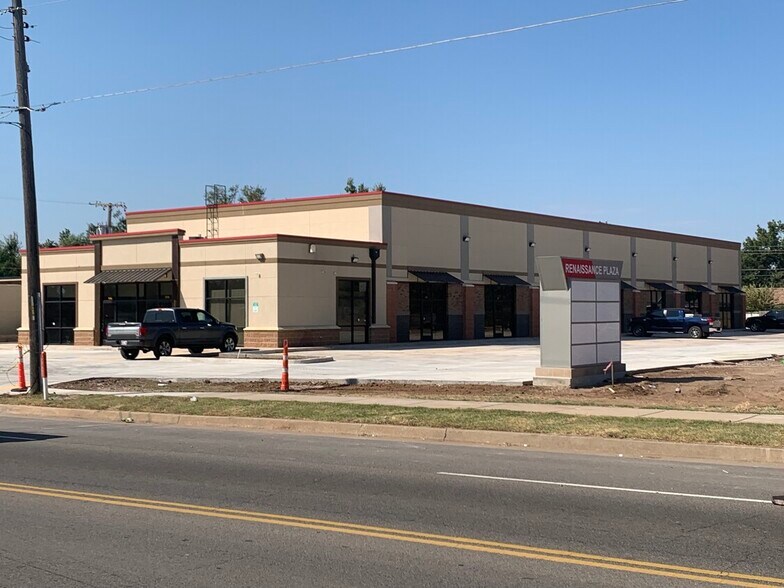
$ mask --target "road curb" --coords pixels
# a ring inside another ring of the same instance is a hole
[[[704,461],[746,463],[784,466],[784,449],[778,448],[727,445],[695,444],[643,440],[553,435],[544,434],[390,425],[247,417],[190,415],[108,410],[77,409],[15,405],[0,405],[0,416],[63,418],[109,422],[131,422],[136,423],[208,428],[290,432],[318,435],[359,437],[414,441],[443,442],[459,444],[517,448],[544,451],[609,455],[636,458],[684,459]]]

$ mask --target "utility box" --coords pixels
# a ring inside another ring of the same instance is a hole
[[[611,260],[577,259],[561,257],[541,257],[537,259],[540,278],[540,367],[536,368],[533,384],[537,386],[558,386],[575,387],[597,385],[610,378],[611,369],[616,377],[625,377],[625,368],[621,356],[621,293],[620,286],[622,261]]]

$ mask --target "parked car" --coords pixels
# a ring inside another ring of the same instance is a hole
[[[649,336],[657,332],[684,333],[693,338],[707,338],[712,332],[720,332],[722,327],[720,320],[694,313],[682,308],[669,308],[667,309],[657,309],[649,310],[645,316],[632,318],[629,325],[631,334],[638,337]]]
[[[762,332],[771,329],[784,329],[784,310],[771,310],[762,315],[748,318],[745,323],[745,328],[755,332]]]
[[[104,344],[119,348],[123,358],[130,360],[136,359],[141,351],[145,353],[152,351],[157,360],[162,356],[170,356],[174,348],[186,348],[193,354],[199,354],[206,348],[216,348],[223,352],[231,352],[237,348],[238,336],[234,325],[219,321],[201,309],[175,308],[157,308],[146,311],[142,322],[121,322],[109,323],[105,328]]]

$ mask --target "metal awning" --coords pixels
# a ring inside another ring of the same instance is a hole
[[[678,291],[677,289],[669,284],[662,282],[645,282],[649,287],[654,290],[665,291]]]
[[[695,292],[704,293],[715,293],[712,289],[700,284],[686,284],[686,287]]]
[[[531,284],[515,275],[501,274],[484,274],[484,277],[493,282],[500,285],[515,286],[522,286],[531,287]]]
[[[463,282],[447,272],[419,270],[409,270],[409,273],[425,282],[433,283],[462,284]]]
[[[743,290],[734,286],[722,286],[721,289],[723,292],[735,294],[744,294]]]
[[[92,284],[138,283],[149,282],[166,281],[171,280],[172,268],[168,267],[162,268],[144,268],[105,270],[88,279],[85,283]]]
[[[638,289],[633,286],[629,283],[621,280],[620,285],[622,290],[638,291]]]

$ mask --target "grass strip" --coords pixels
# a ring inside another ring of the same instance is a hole
[[[41,397],[20,396],[0,398],[0,404],[125,411],[214,416],[255,417],[352,423],[383,424],[583,436],[680,442],[775,447],[784,447],[784,427],[776,425],[610,417],[579,416],[548,413],[521,413],[509,411],[484,411],[465,409],[442,409],[286,401],[251,401],[215,398],[200,398],[196,403],[180,397],[120,397],[104,395],[56,397],[45,403]]]

